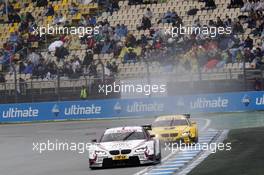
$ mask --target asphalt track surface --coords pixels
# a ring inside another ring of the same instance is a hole
[[[149,124],[153,122],[154,118],[141,118],[131,119],[102,120],[80,121],[68,122],[46,123],[24,124],[0,125],[0,169],[1,175],[107,175],[131,175],[141,171],[148,166],[132,167],[122,167],[106,169],[90,170],[88,164],[88,154],[86,150],[84,153],[78,153],[78,151],[45,151],[40,154],[39,151],[33,151],[33,143],[50,141],[57,142],[65,142],[69,143],[73,142],[78,143],[89,143],[92,139],[96,138],[98,139],[106,128],[118,126],[128,126]],[[222,122],[221,117],[217,117],[209,115],[205,116],[194,116],[193,120],[197,121],[200,132],[206,132],[206,129],[212,126],[219,129],[228,127],[229,129],[233,127],[232,122],[234,118],[230,116],[225,116]],[[246,127],[243,125],[247,120],[252,121],[249,126],[255,126],[264,125],[264,119],[263,121],[264,112],[258,113],[250,113],[241,115],[240,113],[231,114],[236,117],[236,121],[242,121],[242,127]],[[162,156],[163,158],[170,154],[170,151],[166,151],[162,148]],[[234,123],[234,128],[238,128],[239,126]],[[226,122],[230,125],[225,125]]]

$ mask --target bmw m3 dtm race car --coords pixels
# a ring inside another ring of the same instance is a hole
[[[188,114],[182,114],[180,115],[169,115],[159,116],[154,122],[152,126],[151,134],[155,134],[158,139],[159,137],[160,141],[170,141],[174,142],[176,141],[180,141],[187,144],[190,143],[197,143],[198,141],[198,128],[196,122],[190,120],[190,115]]]
[[[94,142],[90,148],[89,153],[89,164],[91,169],[95,168],[104,167],[109,167],[115,165],[121,165],[128,164],[133,165],[148,164],[153,164],[160,163],[161,159],[161,151],[160,144],[159,140],[149,133],[148,130],[151,129],[151,126],[128,126],[126,127],[119,127],[107,129],[104,133],[99,141],[94,140]]]

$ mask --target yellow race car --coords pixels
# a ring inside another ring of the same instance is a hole
[[[152,133],[150,134],[155,134],[155,136],[159,138],[162,141],[167,141],[174,142],[179,141],[182,143],[190,144],[191,143],[197,143],[198,141],[198,130],[196,122],[190,120],[190,115],[188,114],[182,114],[180,115],[171,115],[161,116],[157,118],[154,122],[152,126]]]

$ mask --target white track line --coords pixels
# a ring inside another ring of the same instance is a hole
[[[211,123],[211,120],[207,119],[199,118],[206,121],[206,123],[202,129],[200,130],[203,131],[208,128]]]
[[[183,169],[182,170],[182,171],[177,173],[177,175],[186,175],[193,169],[198,165],[211,154],[213,153],[209,151],[209,150],[207,151],[206,151],[203,153],[202,154],[199,158],[194,161],[186,167]],[[218,137],[215,141],[215,143],[222,143],[225,139],[227,137],[228,131],[229,130],[224,130]]]
[[[156,166],[153,166],[145,168],[144,169],[134,174],[135,175],[141,175],[145,173],[151,169],[155,167]],[[173,151],[175,152],[172,152],[164,158],[160,161],[163,162],[169,159],[172,155],[176,153],[178,151]]]

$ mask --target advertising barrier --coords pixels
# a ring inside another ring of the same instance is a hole
[[[8,104],[0,104],[0,122],[15,122],[34,121],[57,120],[91,119],[96,118],[130,117],[131,116],[149,116],[165,114],[194,113],[226,112],[245,111],[264,110],[264,91],[260,91],[244,92],[228,93],[210,94],[192,95],[168,97],[154,97],[131,99],[90,100],[80,101],[66,101],[54,102],[32,103]]]

